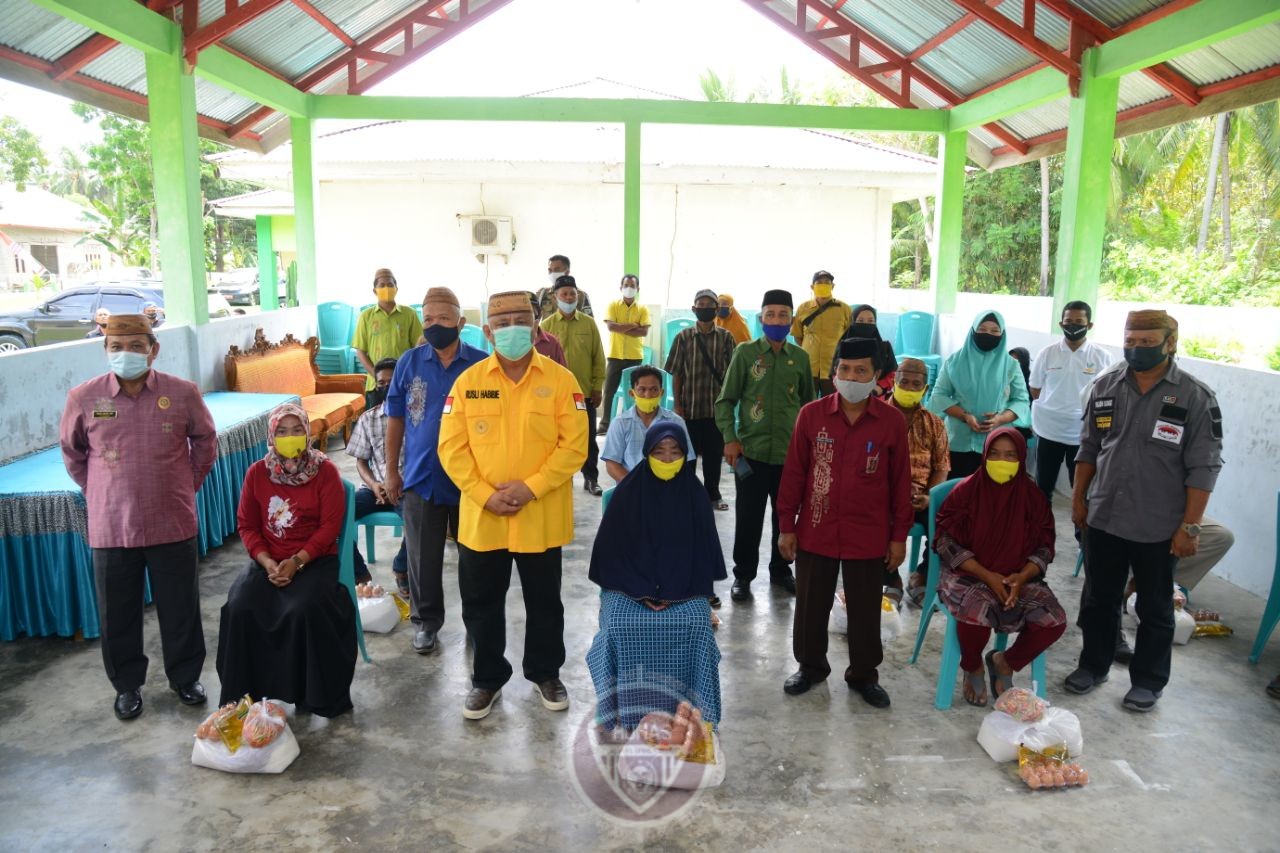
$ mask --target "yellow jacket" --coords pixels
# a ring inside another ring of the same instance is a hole
[[[826,308],[807,328],[802,323],[820,308],[814,299],[807,300],[795,311],[791,334],[808,355],[813,376],[825,379],[829,377],[831,365],[841,337],[852,321],[852,307],[832,297],[830,307]]]
[[[573,540],[572,478],[586,459],[587,425],[586,404],[573,373],[534,351],[530,365],[518,384],[505,375],[495,354],[462,372],[446,400],[440,426],[439,459],[446,473],[461,491],[458,543],[477,551],[506,550],[523,553],[540,553]],[[522,480],[536,497],[512,516],[497,516],[483,508],[500,483]]]

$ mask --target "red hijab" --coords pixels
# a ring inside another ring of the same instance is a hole
[[[1047,547],[1052,560],[1056,531],[1050,504],[1026,471],[1027,448],[1025,440],[1016,429],[1006,426],[988,433],[984,446],[982,467],[954,487],[937,514],[936,525],[939,532],[945,532],[960,545],[972,551],[977,561],[990,570],[1003,575],[1013,574],[1023,568],[1029,556],[1042,547]],[[1020,469],[1011,481],[998,485],[987,473],[985,464],[995,440],[1006,436],[1016,447]]]

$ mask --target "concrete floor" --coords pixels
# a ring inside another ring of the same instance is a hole
[[[1217,578],[1209,577],[1192,597],[1195,606],[1218,609],[1238,633],[1174,648],[1174,678],[1156,712],[1144,717],[1123,711],[1119,703],[1128,685],[1124,671],[1087,698],[1063,693],[1060,680],[1072,669],[1081,639],[1074,625],[1049,654],[1049,699],[1080,715],[1092,785],[1083,790],[1031,792],[1016,778],[1015,765],[994,765],[974,740],[984,712],[959,703],[948,713],[932,708],[943,621],[935,618],[918,666],[907,665],[919,611],[904,611],[906,630],[887,650],[881,678],[893,700],[892,710],[873,711],[836,678],[799,699],[783,695],[781,682],[795,668],[790,653],[791,600],[757,582],[755,603],[735,606],[723,586],[721,643],[726,781],[669,822],[618,824],[586,804],[571,781],[571,744],[592,710],[593,690],[583,661],[596,627],[596,589],[585,577],[599,504],[579,490],[574,494],[580,540],[565,551],[566,681],[574,704],[566,714],[547,712],[517,674],[488,720],[467,723],[460,713],[469,678],[451,552],[445,576],[450,604],[441,653],[424,659],[411,653],[408,627],[368,638],[373,664],[358,663],[353,688],[355,712],[330,722],[305,715],[291,722],[303,752],[282,776],[231,776],[189,765],[192,732],[206,711],[181,707],[166,687],[154,612],[147,616],[147,648],[152,660],[143,717],[126,725],[114,720],[97,642],[29,638],[0,646],[0,850],[366,849],[918,849],[1097,849],[1280,850],[1280,778],[1274,761],[1280,737],[1280,707],[1262,688],[1280,669],[1280,642],[1273,642],[1258,668],[1246,662],[1264,602]],[[214,663],[218,611],[245,556],[235,540],[209,555],[202,567],[204,621],[209,652],[203,680],[212,697],[219,692]],[[1063,525],[1051,580],[1070,613],[1077,609],[1080,581],[1070,577],[1075,544]],[[524,617],[517,588],[509,598],[509,655],[518,669]],[[391,531],[381,530],[375,578],[390,583]],[[731,550],[731,512],[716,515],[726,554]],[[842,647],[833,642],[832,662],[837,675],[845,665]],[[354,480],[344,452],[332,455]]]

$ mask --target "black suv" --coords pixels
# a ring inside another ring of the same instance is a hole
[[[146,302],[153,302],[163,310],[164,298],[162,283],[154,279],[146,282],[97,282],[70,288],[55,295],[36,307],[0,315],[0,353],[53,343],[83,339],[93,327],[94,313],[102,307],[114,314],[139,314]],[[219,317],[230,313],[223,300],[215,296],[209,309]]]

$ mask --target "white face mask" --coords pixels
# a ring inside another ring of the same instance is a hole
[[[875,381],[869,381],[864,383],[851,380],[844,380],[836,378],[832,380],[838,393],[850,404],[858,404],[867,398],[875,388]]]
[[[638,288],[634,287],[623,287],[621,290],[623,297],[627,299],[633,299],[637,296]]]
[[[548,272],[548,279],[551,286],[554,287],[558,279],[563,276],[569,274],[566,270],[566,272]]]

